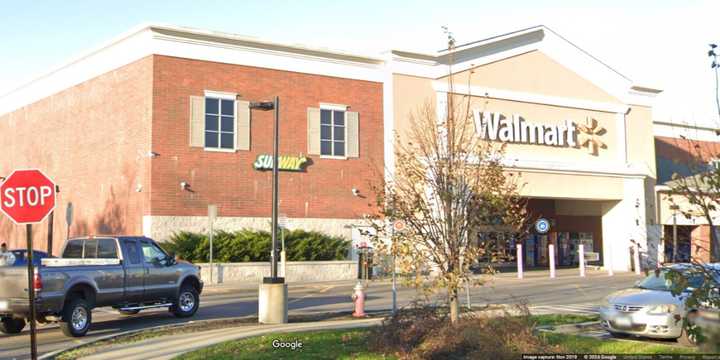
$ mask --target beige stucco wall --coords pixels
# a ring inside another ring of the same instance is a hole
[[[522,196],[534,197],[597,200],[616,200],[623,199],[624,194],[623,189],[624,183],[622,178],[605,176],[585,175],[525,171],[521,173],[521,181],[524,185],[520,192]]]
[[[435,107],[436,101],[436,94],[432,87],[432,80],[430,79],[412,76],[395,74],[393,78],[394,114],[394,125],[395,135],[404,143],[407,139],[407,135],[411,125],[410,117],[416,114],[423,106],[427,105]]]
[[[627,139],[627,146],[628,160],[632,163],[639,164],[648,171],[652,178],[656,178],[656,167],[655,146],[653,132],[652,111],[651,107],[631,105],[629,114],[626,115]]]
[[[555,96],[614,103],[621,102],[598,87],[539,51],[532,51],[527,53],[487,64],[456,74],[454,78],[457,84],[468,84],[468,76],[470,85]]]

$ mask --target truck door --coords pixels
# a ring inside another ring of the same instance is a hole
[[[138,244],[136,239],[123,239],[122,242],[124,258],[125,278],[125,285],[124,302],[130,304],[134,304],[142,302],[144,290],[144,286],[145,270],[141,256],[139,244]]]
[[[150,301],[168,300],[172,299],[176,296],[177,286],[176,282],[179,274],[176,274],[176,270],[173,266],[169,266],[169,256],[150,240],[145,239],[141,239],[140,243],[145,269],[145,300]]]

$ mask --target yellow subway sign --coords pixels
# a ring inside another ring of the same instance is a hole
[[[279,171],[303,171],[303,167],[308,161],[307,157],[301,156],[279,156]],[[273,156],[268,154],[259,154],[256,160],[253,165],[256,170],[273,170]]]

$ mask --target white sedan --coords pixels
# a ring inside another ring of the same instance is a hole
[[[701,286],[704,278],[700,275],[690,275],[688,287],[683,293],[676,296],[671,293],[672,282],[665,277],[671,270],[684,271],[688,269],[688,265],[677,264],[652,273],[644,279],[637,282],[633,288],[618,291],[606,297],[603,304],[599,310],[602,325],[612,336],[621,337],[632,335],[653,338],[678,339],[678,342],[688,345],[696,344],[695,337],[687,332],[684,325],[686,320],[692,327],[697,314],[696,309],[686,309],[685,300],[691,290]],[[720,282],[720,275],[717,276],[716,282]]]

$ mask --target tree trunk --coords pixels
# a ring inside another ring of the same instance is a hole
[[[459,309],[458,290],[456,289],[451,289],[450,288],[449,293],[450,318],[452,324],[456,324],[459,318]]]

